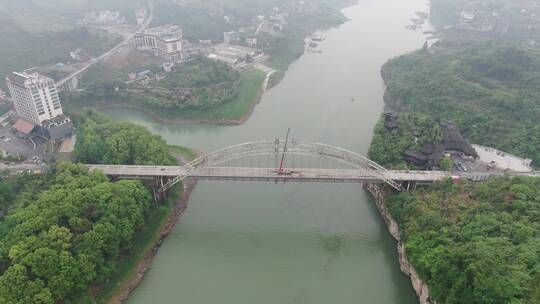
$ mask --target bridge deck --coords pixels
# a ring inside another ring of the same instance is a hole
[[[398,181],[406,181],[429,182],[440,180],[449,177],[449,173],[438,171],[402,171],[390,170],[386,171],[380,170],[379,171],[360,169],[291,169],[284,174],[280,174],[276,168],[221,167],[198,168],[189,172],[183,167],[175,166],[130,166],[96,165],[89,165],[89,169],[103,171],[106,175],[122,177],[172,177],[183,176],[204,179],[260,180],[321,180],[328,181],[332,180],[341,181],[359,182],[364,181],[376,181],[387,179]]]

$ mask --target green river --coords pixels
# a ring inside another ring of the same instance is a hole
[[[409,280],[400,272],[395,243],[389,234],[370,197],[358,184],[287,184],[235,182],[200,182],[191,197],[188,208],[161,248],[142,283],[130,297],[128,303],[245,304],[335,304],[363,303],[367,304],[418,303]],[[109,112],[113,117],[143,125],[169,142],[207,151],[244,142],[282,137],[290,126],[293,138],[336,145],[364,154],[368,151],[374,126],[383,109],[383,85],[380,75],[380,67],[388,59],[421,47],[425,43],[424,29],[415,32],[405,28],[416,11],[427,11],[426,0],[360,0],[358,4],[342,11],[351,21],[327,32],[327,38],[320,46],[323,54],[306,54],[291,66],[283,81],[265,94],[248,122],[240,126],[179,125],[175,126],[156,123],[143,114],[127,110],[117,110]]]

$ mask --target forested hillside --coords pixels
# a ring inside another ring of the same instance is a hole
[[[83,166],[67,163],[57,164],[50,176],[50,188],[36,194],[31,191],[27,194],[36,198],[31,202],[23,203],[0,222],[0,303],[69,303],[78,299],[83,292],[92,284],[105,282],[115,271],[116,260],[124,249],[130,246],[130,242],[134,234],[141,226],[152,202],[151,196],[140,181],[123,181],[112,183],[103,174],[96,172],[89,173]],[[19,193],[21,197],[26,196],[26,192]]]
[[[152,134],[143,127],[134,125],[127,122],[117,122],[108,117],[94,110],[86,109],[74,117],[78,127],[77,142],[75,149],[75,158],[82,163],[103,164],[146,165],[173,165],[177,163],[169,154],[165,141],[161,138]]]
[[[16,304],[21,303],[77,303],[82,299],[106,301],[108,297],[144,255],[170,212],[170,205],[155,204],[149,190],[141,182],[135,180],[112,182],[100,172],[90,172],[81,165],[69,163],[56,163],[51,166],[43,176],[26,174],[5,176],[0,179],[0,303]],[[104,115],[89,109],[72,116],[78,127],[78,137],[75,154],[78,161],[88,163],[159,165],[177,165],[177,160],[170,156],[168,148],[162,138],[153,135],[144,128],[128,123],[116,122]]]
[[[391,106],[429,115],[435,119],[454,122],[464,136],[472,142],[494,147],[514,154],[533,159],[536,166],[540,165],[540,78],[540,51],[536,50],[501,45],[494,43],[485,43],[461,47],[435,47],[429,50],[422,50],[393,59],[383,67],[383,76],[387,85],[386,100]]]
[[[368,154],[369,158],[387,168],[396,169],[407,169],[411,166],[406,161],[404,157],[404,153],[409,150],[419,150],[426,144],[438,144],[442,142],[442,130],[438,123],[425,115],[416,113],[403,113],[397,119],[397,127],[394,132],[387,130],[385,127],[384,119],[379,120],[375,128],[374,134]]]
[[[440,304],[484,304],[488,303],[501,304],[512,303],[533,304],[540,303],[540,178],[525,178],[503,179],[492,179],[485,183],[471,183],[453,184],[450,180],[441,183],[430,189],[387,197],[386,203],[393,217],[398,221],[409,260],[429,286],[431,297]]]

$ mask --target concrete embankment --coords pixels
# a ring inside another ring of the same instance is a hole
[[[390,233],[397,242],[397,248],[399,256],[399,262],[401,271],[409,277],[416,294],[417,294],[420,304],[436,304],[435,301],[430,300],[428,286],[420,277],[408,260],[405,250],[405,245],[401,238],[399,227],[396,221],[394,220],[385,204],[385,196],[380,186],[372,184],[364,186],[372,195],[376,205],[387,226]]]

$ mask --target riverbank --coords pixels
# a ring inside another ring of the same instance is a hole
[[[169,196],[161,206],[156,207],[148,217],[144,227],[134,236],[132,253],[122,259],[114,276],[102,287],[95,289],[93,298],[93,302],[115,304],[124,302],[143,279],[145,274],[150,268],[153,260],[165,238],[170,234],[175,224],[186,209],[191,193],[195,188],[197,183],[194,179],[182,182],[181,187],[173,187],[169,192]],[[179,146],[168,146],[170,152],[173,157],[177,159],[180,164],[185,164],[197,157],[200,153],[196,151]]]
[[[301,184],[274,185],[265,183],[250,184],[205,182],[200,184],[190,199],[189,209],[157,257],[142,283],[129,298],[129,303],[175,302],[180,294],[185,303],[251,303],[257,298],[262,304],[300,302],[319,303],[355,303],[360,299],[367,303],[419,303],[407,277],[403,276],[396,264],[395,244],[385,230],[367,195],[356,187],[328,184],[313,186]],[[381,114],[383,89],[378,72],[385,60],[422,46],[424,40],[420,34],[404,29],[412,13],[425,6],[423,1],[412,4],[395,1],[363,3],[344,12],[351,21],[327,33],[328,39],[321,45],[323,53],[303,56],[291,66],[283,82],[266,94],[256,113],[243,126],[223,127],[196,125],[175,126],[155,123],[150,117],[116,111],[112,113],[117,119],[136,122],[163,136],[168,142],[197,147],[209,151],[251,140],[271,138],[283,133],[283,127],[292,127],[295,138],[333,143],[362,153],[369,144],[376,118]],[[325,240],[335,240],[334,234],[342,238],[339,254],[325,246]],[[340,255],[329,264],[329,257]],[[373,35],[374,30],[385,34]]]
[[[240,82],[239,94],[236,99],[209,109],[203,109],[157,110],[146,105],[144,101],[144,97],[132,95],[122,96],[110,96],[109,98],[96,101],[72,101],[65,104],[65,106],[69,111],[76,112],[83,108],[91,107],[101,111],[116,109],[127,109],[140,111],[148,115],[156,122],[167,124],[188,124],[201,123],[213,125],[238,125],[242,124],[249,119],[255,107],[260,101],[265,89],[264,85],[268,78],[267,74],[255,68],[244,73]]]
[[[421,304],[435,304],[430,301],[429,290],[428,285],[422,280],[417,272],[408,259],[405,250],[405,245],[401,238],[399,226],[397,222],[393,218],[385,204],[385,195],[380,186],[373,184],[365,185],[365,189],[371,194],[379,212],[385,223],[390,233],[397,243],[397,249],[399,257],[399,262],[401,271],[410,278],[411,283],[420,303]]]
[[[142,281],[146,272],[150,269],[152,262],[164,240],[168,237],[177,222],[186,209],[188,204],[189,198],[196,185],[196,181],[185,181],[183,185],[180,196],[178,198],[173,204],[169,206],[169,211],[164,221],[163,221],[145,250],[143,256],[129,274],[115,290],[105,303],[114,304],[122,303],[128,298],[132,291],[136,289]]]

